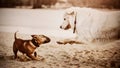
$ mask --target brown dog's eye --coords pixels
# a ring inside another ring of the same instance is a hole
[[[37,40],[34,41],[37,43]]]
[[[37,39],[37,37],[33,37],[36,39]]]

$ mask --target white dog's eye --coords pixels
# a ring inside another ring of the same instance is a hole
[[[63,19],[66,20],[66,18]]]

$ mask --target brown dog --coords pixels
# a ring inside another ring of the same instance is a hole
[[[40,44],[42,44],[50,42],[50,38],[46,37],[48,36],[40,35],[31,35],[32,39],[30,40],[24,40],[16,37],[16,33],[18,32],[15,32],[14,36],[15,40],[13,46],[13,51],[15,56],[15,60],[18,56],[17,55],[18,50],[22,53],[27,55],[27,56],[33,60],[38,60],[38,58],[36,56],[37,52],[36,54],[35,50],[38,46],[39,47]],[[32,55],[34,52],[34,56]]]

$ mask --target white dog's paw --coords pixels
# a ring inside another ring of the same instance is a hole
[[[65,39],[63,40],[57,41],[58,44],[65,44],[63,45],[68,44],[83,44],[83,42],[76,41],[76,40]]]

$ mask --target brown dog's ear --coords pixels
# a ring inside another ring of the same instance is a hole
[[[39,36],[43,37],[47,37],[44,35],[39,35]]]

